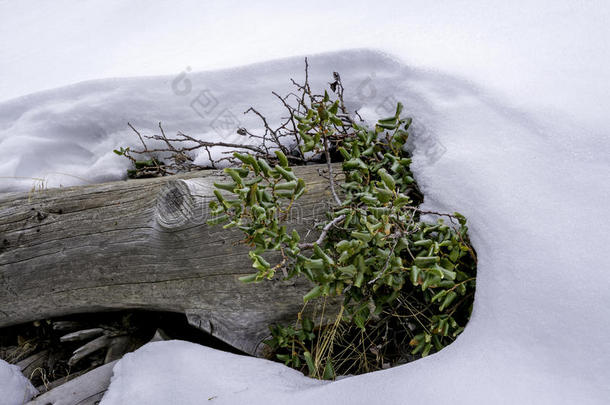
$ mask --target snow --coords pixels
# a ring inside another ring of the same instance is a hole
[[[304,377],[301,373],[274,362],[227,353],[184,341],[167,341],[148,344],[135,352],[128,354],[115,366],[112,381],[112,387],[104,397],[100,405],[117,404],[197,404],[209,400],[212,404],[221,403],[227,404],[242,403],[272,403],[278,395],[290,396],[326,383]],[[164,372],[158,372],[162,363]],[[150,386],[157,386],[157,390],[151,390]]]
[[[23,376],[18,366],[12,365],[1,359],[0,360],[0,400],[3,405],[21,405],[30,399],[33,395],[37,394],[37,390],[32,385],[28,379]]]
[[[8,99],[0,104],[0,176],[25,178],[1,179],[0,190],[29,189],[38,185],[31,177],[45,179],[48,187],[120,179],[127,164],[111,152],[114,147],[138,144],[126,125],[128,120],[144,133],[158,132],[158,120],[170,134],[179,130],[205,138],[242,139],[219,127],[215,118],[222,113],[251,129],[260,125],[253,117],[240,114],[252,105],[268,116],[277,116],[281,110],[270,92],[290,90],[289,78],[302,78],[302,56],[233,68],[229,67],[291,55],[309,55],[314,89],[328,82],[333,69],[342,73],[349,105],[371,119],[388,113],[392,100],[401,100],[417,124],[414,140],[414,170],[426,196],[426,208],[461,212],[469,218],[472,240],[479,256],[476,298],[471,322],[456,342],[437,354],[400,367],[325,384],[309,380],[280,365],[212,350],[183,342],[164,342],[147,345],[120,361],[103,404],[128,404],[209,403],[442,403],[603,404],[610,398],[610,275],[606,260],[610,162],[610,145],[607,95],[610,91],[608,3],[534,2],[520,5],[452,2],[441,6],[418,2],[384,3],[375,11],[366,3],[352,2],[330,8],[313,2],[295,6],[268,2],[255,9],[234,3],[175,6],[160,2],[151,7],[105,2],[80,3],[68,10],[64,4],[38,5],[30,14],[17,10],[28,3],[0,3],[0,35],[28,26],[21,38],[0,44],[3,60],[0,92]],[[318,52],[369,45],[397,56],[366,50]],[[311,31],[303,21],[320,21],[319,28]],[[74,36],[89,27],[88,35]]]
[[[266,1],[253,7],[247,0],[232,0],[217,2],[192,0],[173,2],[135,0],[127,4],[120,0],[93,0],[85,2],[58,0],[51,3],[24,0],[17,2],[0,2],[0,38],[11,38],[0,43],[2,74],[0,81],[0,100],[86,80],[111,77],[176,74],[190,65],[194,71],[224,68],[279,58],[369,46],[401,56],[409,65],[442,70],[491,87],[511,96],[511,101],[535,106],[548,105],[560,106],[565,113],[576,113],[587,120],[609,122],[603,102],[610,90],[610,71],[603,62],[610,59],[607,22],[610,17],[610,8],[605,0],[593,0],[589,2],[545,0],[489,3],[485,0],[431,1],[423,0],[380,2],[373,7],[367,0],[335,0],[331,7],[326,0],[311,0],[306,2]]]
[[[604,303],[610,302],[610,280],[601,268],[605,229],[598,225],[609,221],[603,203],[610,193],[606,180],[608,164],[605,141],[596,137],[572,139],[576,130],[569,123],[548,121],[546,117],[517,110],[466,82],[447,76],[407,67],[383,55],[365,50],[317,56],[311,59],[313,79],[322,84],[328,72],[337,68],[346,80],[348,102],[368,117],[383,115],[387,96],[403,100],[406,108],[418,121],[414,147],[414,169],[426,195],[426,207],[448,211],[458,210],[469,218],[473,243],[479,255],[478,285],[473,316],[467,329],[454,344],[435,355],[403,367],[352,378],[313,389],[283,392],[284,379],[276,377],[271,391],[278,402],[367,403],[408,399],[417,404],[457,397],[459,403],[575,403],[604,403],[610,394],[607,384],[610,375],[607,312]],[[231,385],[228,389],[216,389],[227,380],[218,370],[241,363],[242,358],[226,355],[221,367],[215,363],[216,354],[208,350],[193,354],[197,365],[179,374],[210,376],[197,386],[180,379],[176,382],[174,371],[161,367],[150,369],[140,353],[130,360],[134,371],[118,372],[109,392],[136,395],[130,387],[135,378],[144,384],[155,376],[171,376],[171,386],[193,399],[216,394],[218,403],[266,403],[268,396],[234,396]],[[208,81],[238,83],[235,89],[222,91],[222,99],[237,101],[242,94],[250,95],[250,88],[239,82],[241,77],[259,76],[258,88],[282,88],[276,78],[294,75],[301,67],[300,58],[223,72],[232,79]],[[274,111],[274,99],[263,96],[254,103],[265,111]],[[168,356],[173,349],[156,345],[147,356]],[[231,373],[232,379],[253,375],[245,366],[242,373]],[[147,388],[160,396],[166,388],[154,386]],[[247,387],[254,391],[259,383],[253,380]]]

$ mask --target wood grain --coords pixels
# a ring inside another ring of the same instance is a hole
[[[208,201],[212,198],[213,181],[227,181],[221,171],[205,171],[161,178],[125,181],[78,187],[52,189],[29,193],[9,193],[0,195],[0,327],[68,314],[123,309],[140,309],[184,312],[191,323],[247,353],[256,353],[262,339],[267,336],[269,323],[293,319],[302,306],[302,295],[311,287],[306,280],[290,281],[275,280],[254,285],[238,282],[237,277],[254,272],[244,246],[238,244],[241,234],[206,225]],[[324,165],[295,167],[296,174],[306,180],[307,191],[292,211],[291,224],[301,230],[311,229],[315,219],[323,218],[331,198],[327,181],[317,173]],[[315,240],[319,231],[312,230],[308,239]]]

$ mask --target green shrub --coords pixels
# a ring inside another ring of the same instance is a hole
[[[180,132],[173,138],[168,138],[159,122],[160,135],[142,135],[129,124],[144,147],[140,151],[122,147],[114,152],[131,160],[133,164],[128,177],[160,176],[207,167],[216,168],[228,161],[233,166],[224,169],[231,182],[214,184],[217,201],[210,203],[214,218],[208,222],[244,232],[244,243],[252,247],[249,254],[255,272],[240,279],[245,282],[258,282],[279,277],[306,277],[313,287],[303,296],[304,306],[293,325],[270,325],[271,337],[265,342],[273,357],[315,378],[331,379],[338,375],[362,373],[406,362],[439,350],[451,343],[464,328],[470,316],[475,289],[476,255],[469,242],[465,218],[461,215],[422,211],[419,207],[423,199],[410,168],[411,160],[405,147],[412,119],[402,117],[402,104],[398,104],[394,115],[380,120],[372,129],[356,121],[343,102],[343,87],[339,74],[335,72],[330,87],[335,99],[326,92],[322,95],[311,93],[305,59],[305,84],[295,83],[297,91],[280,99],[289,116],[276,128],[270,127],[265,117],[252,107],[246,111],[261,117],[265,134],[256,135],[240,127],[237,133],[257,141],[248,145],[200,140]],[[306,164],[311,162],[327,162],[326,174],[333,199],[325,220],[318,225],[320,233],[316,241],[307,243],[288,220],[292,207],[307,190],[307,184],[292,171],[291,164]],[[213,160],[210,150],[215,147],[235,149],[233,155]],[[196,166],[193,151],[204,149],[210,160],[208,166]],[[332,159],[341,164],[342,183],[335,183]],[[146,140],[160,141],[166,147],[148,148]],[[338,300],[341,304],[337,314],[333,309]]]
[[[382,119],[372,129],[345,118],[342,97],[334,100],[326,93],[321,97],[311,97],[305,110],[293,109],[291,113],[296,121],[298,156],[323,156],[327,162],[329,181],[335,203],[320,226],[320,236],[314,243],[304,243],[300,234],[286,220],[292,206],[307,190],[306,183],[295,175],[285,154],[278,147],[272,156],[256,156],[247,152],[233,154],[241,165],[224,169],[232,181],[215,185],[217,201],[210,203],[214,218],[208,223],[237,228],[245,234],[244,242],[253,247],[249,253],[255,273],[240,279],[245,282],[257,282],[274,278],[280,269],[286,278],[305,277],[312,282],[312,289],[303,296],[304,303],[316,301],[320,310],[310,318],[300,313],[294,325],[271,325],[271,338],[265,342],[277,359],[316,378],[331,379],[337,375],[371,371],[411,360],[416,356],[425,356],[450,344],[464,328],[470,315],[475,287],[476,257],[467,237],[466,219],[457,212],[451,215],[423,211],[418,208],[423,199],[410,169],[411,159],[405,149],[411,119],[404,119],[400,102],[393,116]],[[341,297],[342,305],[333,322],[323,315],[325,300],[329,297]],[[330,156],[337,156],[342,163],[343,183],[334,183]],[[270,252],[279,252],[280,262],[270,263]]]

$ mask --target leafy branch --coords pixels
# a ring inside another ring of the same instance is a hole
[[[242,166],[225,169],[234,182],[218,185],[217,200],[211,204],[215,218],[209,223],[224,223],[225,228],[237,228],[246,234],[245,240],[252,248],[249,254],[256,273],[241,278],[245,282],[257,282],[274,278],[279,267],[287,277],[305,277],[312,282],[312,289],[303,296],[304,302],[331,297],[344,297],[340,315],[330,325],[322,316],[317,323],[300,314],[297,326],[274,325],[268,344],[278,359],[317,378],[333,378],[337,373],[362,372],[406,361],[416,354],[424,356],[451,343],[462,330],[469,317],[475,283],[476,258],[467,238],[466,220],[462,215],[424,211],[418,208],[423,198],[410,170],[411,159],[405,149],[411,119],[402,118],[402,104],[398,104],[394,115],[380,120],[372,129],[349,119],[341,96],[332,100],[329,94],[308,97],[309,88],[301,86],[301,100],[309,100],[307,108],[292,116],[296,125],[301,156],[321,155],[326,162],[329,185],[335,204],[327,214],[327,220],[319,225],[320,235],[313,243],[302,243],[298,229],[289,229],[281,214],[306,192],[305,182],[295,176],[283,151],[275,150],[276,164],[248,154],[233,153]],[[336,186],[332,170],[332,154],[338,155],[345,181]],[[274,266],[265,257],[273,251],[281,251],[282,261]],[[438,216],[435,223],[423,221],[422,216]],[[331,90],[338,90],[340,85],[336,83]],[[449,225],[441,217],[449,218]]]
[[[303,296],[304,303],[316,302],[312,316],[300,312],[295,325],[270,325],[271,337],[266,342],[275,358],[316,378],[332,379],[339,374],[362,373],[406,362],[441,349],[455,340],[469,319],[476,281],[476,254],[468,239],[466,219],[461,215],[420,210],[423,196],[410,169],[411,159],[405,147],[412,119],[403,117],[403,106],[399,102],[394,114],[369,127],[358,114],[347,109],[343,97],[345,91],[339,74],[334,71],[329,93],[313,94],[309,82],[308,63],[306,58],[304,84],[291,80],[297,90],[284,96],[273,93],[289,114],[276,127],[272,127],[265,116],[253,107],[244,112],[258,116],[264,126],[261,134],[239,127],[236,132],[252,143],[239,144],[203,141],[180,132],[169,138],[160,123],[158,135],[141,135],[131,124],[144,149],[121,149],[114,152],[129,158],[134,164],[130,177],[166,175],[178,172],[227,166],[224,170],[230,181],[215,184],[215,200],[210,205],[214,217],[208,223],[241,230],[255,272],[240,279],[244,282],[259,282],[276,278],[306,277],[313,287]],[[307,191],[306,182],[296,176],[291,167],[313,162],[326,163],[326,170],[320,173],[327,180],[333,202],[323,221],[316,226],[320,233],[314,242],[305,242],[299,227],[293,227],[287,220],[291,209]],[[334,321],[329,321],[325,301],[330,297],[340,298],[342,304]],[[194,164],[195,152],[206,151],[209,161],[203,166]],[[341,163],[341,183],[336,180],[334,163]],[[150,149],[146,141],[154,141],[161,145]],[[220,157],[212,153],[213,148],[221,148]]]

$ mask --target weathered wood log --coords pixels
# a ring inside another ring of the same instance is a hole
[[[221,171],[206,171],[171,177],[117,182],[88,186],[53,189],[27,193],[11,193],[0,195],[0,327],[39,319],[86,312],[125,309],[142,309],[184,312],[191,323],[247,353],[256,353],[260,342],[267,336],[269,323],[292,320],[302,306],[302,296],[310,287],[309,282],[302,279],[287,281],[276,280],[253,285],[240,283],[238,277],[253,272],[245,246],[238,244],[242,234],[206,224],[208,202],[213,198],[213,182],[227,180]],[[327,211],[329,198],[328,181],[317,172],[325,166],[312,165],[295,168],[295,173],[307,181],[307,191],[294,207],[290,219],[296,228],[307,229]],[[308,240],[315,240],[319,231],[313,230]]]

